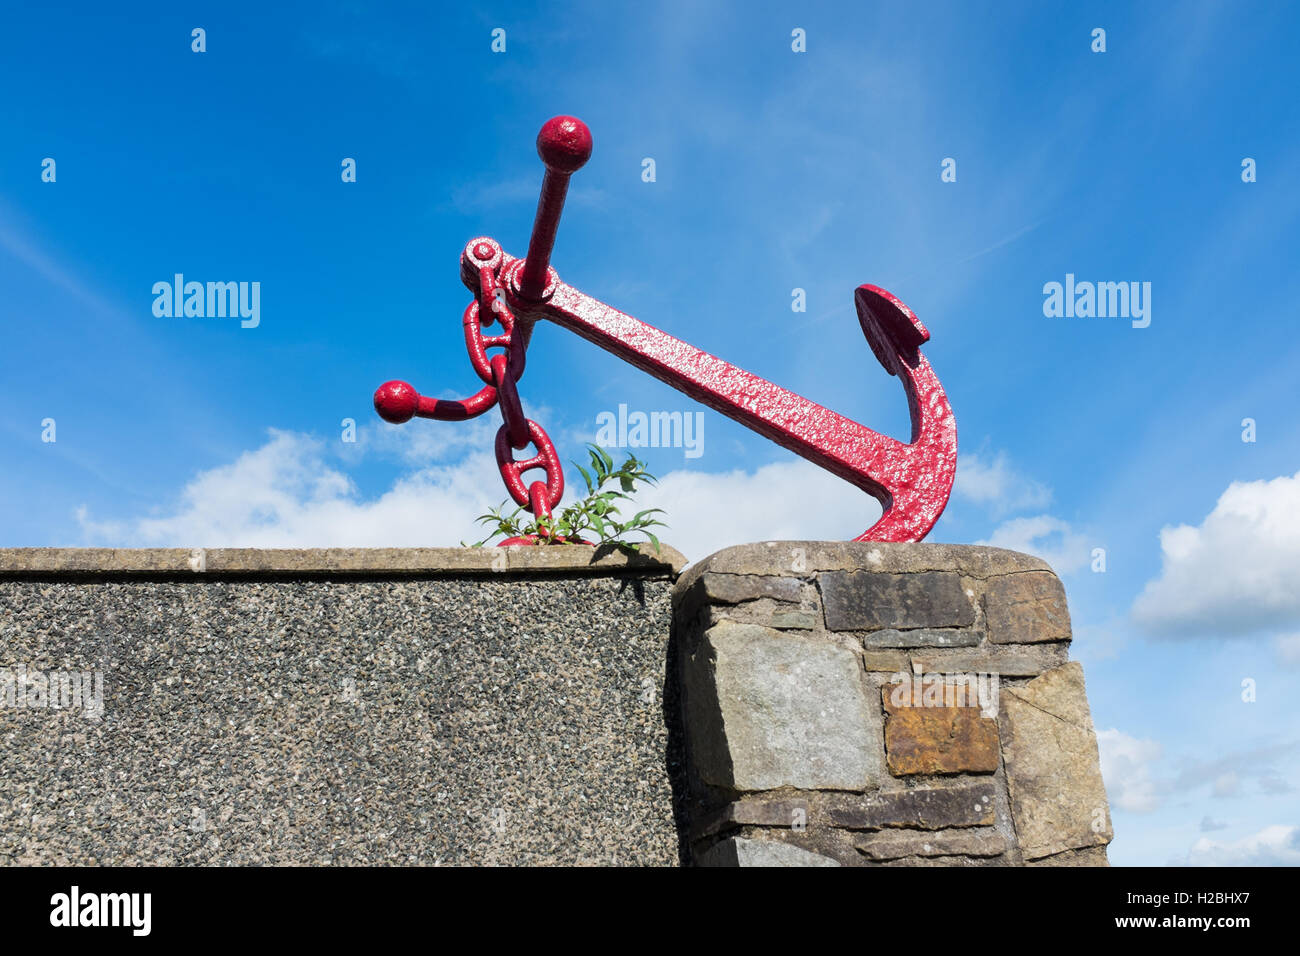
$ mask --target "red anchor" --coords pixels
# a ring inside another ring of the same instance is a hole
[[[508,255],[490,238],[473,239],[461,254],[462,281],[478,296],[465,311],[463,323],[472,364],[485,385],[475,396],[459,402],[422,397],[406,382],[388,382],[375,392],[375,408],[385,420],[399,424],[415,416],[449,420],[471,419],[500,402],[504,423],[496,439],[497,460],[511,497],[537,515],[549,515],[563,494],[563,475],[555,449],[540,426],[524,417],[515,385],[524,371],[526,347],[536,321],[549,318],[693,398],[865,490],[884,506],[881,518],[854,541],[919,541],[932,529],[948,502],[955,474],[957,447],[955,419],[943,388],[919,347],[930,338],[928,330],[900,300],[880,287],[862,284],[854,293],[858,318],[871,349],[885,369],[902,380],[909,404],[913,435],[907,444],[890,438],[694,347],[561,282],[549,263],[570,176],[589,159],[592,147],[591,133],[579,119],[558,115],[543,126],[536,144],[546,170],[527,255],[523,260]],[[547,479],[524,486],[522,472],[542,468]],[[536,445],[537,455],[516,462],[511,451]],[[503,333],[484,337],[482,327],[500,321]],[[504,348],[504,352],[488,359],[486,348]]]

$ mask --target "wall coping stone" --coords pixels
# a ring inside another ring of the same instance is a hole
[[[953,571],[979,578],[1029,571],[1052,571],[1049,564],[1034,556],[990,546],[926,543],[842,542],[788,540],[759,542],[739,545],[718,551],[692,564],[679,578],[674,590],[676,598],[681,598],[704,573],[808,577],[824,571],[864,571],[880,573],[912,573],[930,571]]]
[[[675,577],[687,563],[684,555],[665,544],[657,555],[648,545],[643,553],[630,553],[611,546],[596,548],[584,545],[520,546],[501,548],[332,548],[310,549],[214,548],[155,548],[133,549],[93,548],[0,548],[0,578],[35,575],[103,576],[110,577],[141,575],[242,576],[277,575],[450,577],[509,574],[578,575],[613,575],[631,572],[638,576]]]

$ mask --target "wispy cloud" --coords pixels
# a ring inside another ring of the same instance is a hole
[[[1277,766],[1289,762],[1300,750],[1300,745],[1291,740],[1217,755],[1208,759],[1192,757],[1168,758],[1165,747],[1158,740],[1135,737],[1113,727],[1097,733],[1103,777],[1111,803],[1120,810],[1143,814],[1160,810],[1173,796],[1202,794],[1213,799],[1230,800],[1246,795],[1249,787],[1265,795],[1289,792],[1285,780],[1278,775]]]
[[[1151,812],[1161,805],[1161,795],[1153,774],[1153,765],[1162,756],[1163,748],[1157,741],[1137,738],[1113,728],[1097,733],[1102,775],[1110,802],[1122,810],[1139,813]]]
[[[954,496],[971,501],[988,509],[995,518],[1017,511],[1042,509],[1051,503],[1052,492],[1047,486],[1024,475],[1012,466],[1006,454],[1001,452],[991,456],[985,453],[973,452],[959,456],[957,473],[953,491]]]
[[[114,314],[116,310],[105,300],[85,285],[77,275],[63,265],[34,238],[30,230],[20,230],[13,225],[16,220],[13,211],[0,204],[0,246],[17,260],[53,285],[62,292],[71,296],[100,315]]]
[[[1011,519],[999,525],[992,534],[976,543],[1028,553],[1042,558],[1059,574],[1068,574],[1088,564],[1091,552],[1090,542],[1086,536],[1074,529],[1070,523],[1050,515],[1044,514]]]
[[[539,196],[542,176],[540,172],[534,175],[480,182],[467,183],[456,187],[451,194],[451,203],[457,211],[468,214],[482,213],[505,206],[534,206]],[[607,193],[600,188],[573,183],[566,196],[566,206],[601,207],[608,201]]]

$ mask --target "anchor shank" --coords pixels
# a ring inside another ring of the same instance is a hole
[[[600,302],[561,282],[548,305],[538,313],[570,330],[691,397],[859,487],[887,505],[891,492],[871,477],[874,469],[905,454],[908,446],[872,430]]]

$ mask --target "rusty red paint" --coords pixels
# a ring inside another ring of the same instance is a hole
[[[883,435],[695,347],[587,295],[561,281],[549,263],[569,177],[591,154],[591,137],[584,124],[571,117],[555,117],[539,133],[538,150],[547,168],[526,260],[507,256],[496,242],[485,237],[471,240],[462,254],[461,271],[464,283],[481,297],[463,315],[467,347],[476,372],[488,385],[472,398],[456,402],[426,399],[405,383],[387,382],[375,395],[376,410],[387,420],[400,423],[414,416],[456,419],[482,414],[501,399],[504,422],[495,444],[503,478],[515,502],[549,513],[563,494],[563,477],[553,445],[536,423],[523,418],[514,384],[523,372],[524,353],[535,322],[545,319],[569,329],[691,397],[854,484],[879,500],[885,510],[877,522],[854,541],[919,541],[933,528],[948,502],[956,470],[957,440],[955,418],[941,383],[919,348],[930,338],[928,330],[896,296],[874,285],[860,285],[854,296],[860,324],[872,351],[885,369],[901,379],[909,405],[913,433],[907,443]],[[498,336],[482,336],[479,301],[486,301],[502,289],[506,307],[494,309],[504,331]],[[548,479],[525,487],[521,473],[543,467]],[[532,443],[539,449],[533,458],[515,462],[510,452]],[[489,360],[484,349],[504,345],[508,353]]]

